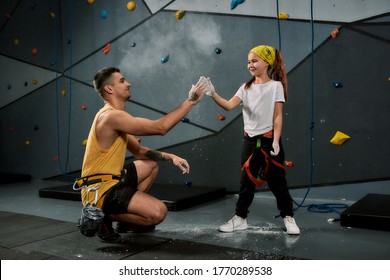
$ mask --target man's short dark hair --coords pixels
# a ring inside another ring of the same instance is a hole
[[[100,93],[101,96],[103,93],[103,89],[105,85],[110,84],[111,81],[110,81],[112,74],[117,72],[120,73],[120,71],[118,68],[112,67],[107,67],[102,69],[97,72],[94,78],[94,87],[96,91]]]

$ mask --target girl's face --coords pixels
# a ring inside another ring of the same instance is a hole
[[[252,76],[261,76],[265,74],[263,73],[267,74],[267,72],[269,64],[260,58],[260,57],[253,53],[249,53],[248,56],[248,61],[247,68],[249,72],[250,72]]]

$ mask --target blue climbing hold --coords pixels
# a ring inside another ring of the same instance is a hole
[[[100,14],[100,15],[102,19],[106,19],[108,15],[108,14],[106,10],[102,10]]]
[[[184,180],[184,184],[187,186],[191,186],[192,185],[192,181],[190,180],[186,180],[185,182]]]
[[[243,3],[246,1],[244,0],[232,0],[231,3],[231,10],[235,9],[238,5]]]
[[[333,82],[334,87],[337,88],[342,88],[343,86],[344,85],[340,82],[338,81],[334,81],[336,82]]]
[[[164,55],[166,56],[163,56],[160,60],[161,63],[166,63],[169,59],[169,55]]]

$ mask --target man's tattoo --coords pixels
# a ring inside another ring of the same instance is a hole
[[[191,94],[191,98],[190,96],[189,101],[195,102],[196,101],[199,99],[199,95],[195,92],[192,92]]]
[[[145,154],[145,156],[152,160],[166,160],[166,159],[162,154],[161,152],[154,150],[148,150]]]

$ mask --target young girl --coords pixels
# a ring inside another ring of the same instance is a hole
[[[241,104],[244,123],[244,139],[242,149],[241,162],[242,166],[241,185],[238,200],[236,204],[235,216],[226,223],[220,226],[219,230],[223,232],[230,232],[248,229],[247,217],[249,212],[248,210],[253,200],[256,186],[259,186],[266,180],[277,201],[277,206],[283,219],[287,233],[297,235],[300,231],[294,220],[292,199],[288,190],[284,166],[284,152],[281,140],[283,105],[287,98],[287,80],[285,68],[281,53],[272,46],[260,45],[249,51],[247,68],[252,76],[251,80],[242,85],[231,99],[227,100],[217,94],[211,82],[209,82],[209,94],[220,107],[228,111]]]

